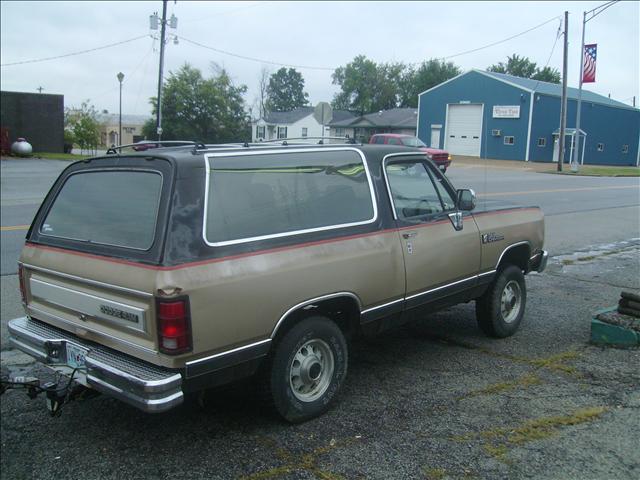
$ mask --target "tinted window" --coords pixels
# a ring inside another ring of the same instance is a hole
[[[52,206],[40,229],[40,234],[100,244],[120,246],[136,249],[146,250],[152,246],[155,235],[155,228],[162,185],[162,176],[152,172],[114,171],[76,173],[67,179]]]
[[[351,151],[264,154],[248,156],[216,157],[210,159],[210,169],[206,227],[207,242],[214,243],[234,241],[324,227],[367,222],[374,218],[374,210],[367,176],[360,154]]]
[[[386,137],[380,136],[375,136],[374,139],[374,143],[379,144],[384,144],[385,138]]]
[[[439,213],[444,210],[440,197],[424,164],[420,162],[405,162],[386,165],[386,172],[397,217],[403,219]]]
[[[390,137],[387,139],[387,143],[390,145],[400,145],[401,143],[398,138]]]

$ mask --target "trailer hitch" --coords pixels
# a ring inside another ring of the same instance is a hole
[[[69,402],[82,399],[89,399],[100,394],[73,381],[77,370],[76,368],[67,380],[60,377],[57,377],[55,382],[46,382],[41,384],[40,380],[35,377],[18,376],[6,381],[2,380],[0,388],[0,394],[4,394],[7,389],[25,389],[27,395],[30,399],[34,399],[39,395],[44,393],[46,398],[46,404],[51,416],[59,416],[62,408]]]

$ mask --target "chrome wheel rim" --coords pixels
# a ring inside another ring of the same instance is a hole
[[[519,315],[522,302],[522,292],[519,284],[514,280],[510,280],[505,286],[501,295],[501,313],[503,320],[507,323],[511,323],[515,321]]]
[[[334,370],[334,358],[332,350],[326,342],[320,339],[312,339],[303,344],[296,353],[293,358],[289,369],[290,387],[295,397],[301,401],[306,402],[311,402],[316,400],[324,394],[330,385]]]

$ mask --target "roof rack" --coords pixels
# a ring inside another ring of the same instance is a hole
[[[278,148],[282,146],[301,146],[324,145],[330,146],[345,145],[352,145],[356,144],[355,139],[344,137],[327,136],[323,137],[291,137],[264,141],[256,142],[244,142],[212,144],[206,144],[202,142],[182,140],[152,141],[141,141],[136,143],[116,146],[108,148],[106,155],[117,154],[123,149],[128,148],[142,147],[153,144],[152,148],[171,147],[192,147],[191,153],[195,155],[204,152],[219,149],[238,149],[255,147],[268,148]],[[325,143],[324,140],[340,140],[344,143]],[[307,140],[318,140],[317,142],[311,143]],[[146,147],[136,151],[146,151]],[[301,142],[302,139],[307,142]]]
[[[355,144],[356,142],[354,138],[347,137],[327,136],[322,137],[320,136],[308,136],[306,137],[291,137],[269,140],[264,140],[260,142],[256,142],[252,143],[258,145],[262,143],[280,143],[283,145],[287,145],[289,141],[310,140],[318,140],[317,144],[322,145],[325,140],[340,140],[347,144]]]
[[[116,154],[124,148],[132,148],[135,150],[135,146],[141,147],[147,145],[154,145],[158,148],[166,146],[193,146],[197,148],[206,148],[202,142],[190,141],[175,140],[157,141],[148,140],[144,140],[139,142],[131,144],[128,144],[111,147],[106,151],[106,155],[112,154]]]

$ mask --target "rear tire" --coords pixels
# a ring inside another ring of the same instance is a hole
[[[328,318],[316,316],[305,319],[289,330],[278,342],[268,364],[263,380],[263,393],[267,396],[266,401],[272,405],[281,417],[292,423],[299,423],[318,416],[327,411],[342,385],[347,373],[348,353],[345,337],[339,327]]]
[[[476,299],[476,315],[479,327],[486,335],[497,338],[503,338],[513,335],[518,329],[522,321],[526,305],[526,285],[523,273],[519,267],[511,265],[499,271],[497,276],[482,297]]]

